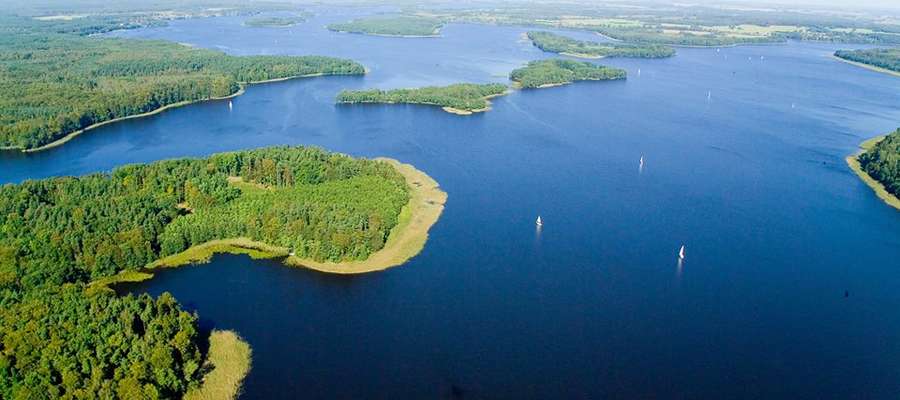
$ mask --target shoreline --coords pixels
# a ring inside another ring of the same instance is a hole
[[[372,36],[394,38],[438,38],[442,37],[440,32],[440,28],[432,34],[428,35],[413,35],[391,34],[385,34],[375,33],[348,31],[331,29],[326,26],[325,27],[327,30],[338,33],[349,34],[365,35]]]
[[[250,371],[252,362],[252,350],[249,344],[236,332],[232,330],[213,330],[209,336],[209,348],[203,368],[210,370],[203,376],[200,386],[189,390],[184,396],[184,400],[231,400],[237,398],[240,394],[243,381]]]
[[[19,146],[8,146],[0,147],[0,150],[8,151],[13,150],[18,150],[24,153],[33,153],[48,150],[62,145],[70,141],[76,137],[86,132],[114,123],[132,119],[142,118],[159,114],[168,110],[193,104],[210,101],[220,101],[235,98],[246,93],[246,88],[252,85],[257,85],[296,79],[325,76],[325,73],[314,73],[259,81],[245,82],[241,82],[239,90],[232,94],[225,96],[185,101],[169,104],[147,112],[143,113],[120,117],[109,120],[96,123],[67,134],[51,142],[35,148],[26,149]]]
[[[602,59],[606,57],[604,56],[596,55],[592,55],[580,53],[560,52],[559,55],[566,56],[583,59],[589,59],[593,60]]]
[[[182,252],[159,259],[147,265],[139,275],[125,271],[116,275],[95,281],[91,285],[98,288],[125,282],[137,282],[153,278],[155,270],[166,268],[173,268],[195,263],[208,262],[216,253],[246,254],[255,259],[265,259],[285,257],[283,262],[286,266],[301,267],[326,273],[343,274],[359,274],[379,271],[401,265],[421,252],[427,242],[429,229],[438,221],[443,211],[447,196],[434,179],[411,165],[387,158],[376,158],[375,160],[389,163],[405,178],[410,190],[410,200],[401,210],[397,225],[392,230],[383,248],[369,255],[367,259],[358,261],[330,262],[322,262],[296,257],[289,254],[289,249],[272,245],[246,238],[235,238],[215,240],[194,246]]]
[[[486,107],[469,110],[463,109],[459,109],[448,106],[442,106],[442,104],[421,102],[419,103],[408,102],[378,101],[343,102],[338,101],[336,104],[341,105],[368,104],[372,104],[393,105],[397,104],[418,105],[441,107],[442,110],[448,113],[461,116],[467,116],[492,110],[490,99],[507,95],[511,93],[513,89],[508,89],[502,93],[486,96],[482,98],[486,101]]]
[[[830,57],[839,61],[862,68],[875,72],[877,72],[893,76],[900,77],[900,72],[891,70],[884,68],[855,61],[845,59],[832,54]]]
[[[886,137],[885,135],[872,138],[865,141],[859,145],[860,150],[846,157],[846,161],[850,169],[868,186],[874,191],[878,198],[890,206],[900,210],[900,198],[887,191],[883,184],[872,177],[862,168],[858,160],[858,156],[870,149]]]

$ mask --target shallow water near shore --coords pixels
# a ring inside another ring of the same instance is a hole
[[[314,145],[356,156],[395,158],[430,174],[450,196],[423,252],[402,267],[363,276],[334,276],[242,256],[220,255],[208,264],[163,271],[150,281],[118,287],[125,292],[173,293],[189,309],[198,311],[204,328],[236,329],[253,347],[253,365],[241,399],[312,398],[838,398],[892,398],[900,388],[900,213],[880,201],[847,167],[843,159],[864,139],[894,130],[900,123],[900,79],[836,61],[829,55],[842,45],[805,43],[713,49],[681,48],[675,58],[660,60],[604,59],[596,62],[628,69],[628,81],[583,83],[538,90],[519,91],[494,99],[491,112],[459,117],[435,107],[395,105],[335,106],[334,97],[341,89],[409,87],[467,82],[505,82],[508,72],[530,60],[549,57],[520,38],[527,28],[451,24],[436,38],[386,38],[328,32],[322,26],[358,15],[346,9],[321,9],[317,17],[291,28],[247,28],[238,17],[177,21],[166,27],[119,32],[115,36],[169,40],[238,54],[315,54],[353,58],[372,70],[366,77],[323,77],[252,86],[228,108],[226,100],[201,103],[95,129],[58,148],[34,154],[0,152],[0,182],[104,171],[119,165],[280,144]],[[675,254],[684,243],[688,258],[680,265]],[[536,215],[543,216],[544,228],[536,230]]]

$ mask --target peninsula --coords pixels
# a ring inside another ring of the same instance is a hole
[[[524,67],[511,71],[510,78],[518,88],[540,88],[568,84],[575,81],[592,80],[613,80],[626,79],[627,74],[625,70],[598,65],[589,62],[585,62],[561,59],[550,59],[530,62]]]
[[[869,186],[875,191],[878,197],[893,207],[900,209],[900,128],[894,132],[887,135],[873,138],[860,145],[861,152],[847,157],[846,161],[852,170]]]
[[[674,56],[676,51],[670,46],[655,44],[641,44],[603,43],[597,42],[576,40],[568,37],[545,31],[528,31],[527,36],[535,46],[544,51],[575,57],[584,58],[622,57],[637,58],[664,58]]]
[[[344,90],[337,95],[337,104],[379,103],[394,104],[399,103],[432,105],[441,107],[448,112],[461,115],[468,115],[489,110],[490,103],[488,99],[506,94],[508,90],[508,86],[501,84],[474,84],[463,83],[440,87],[428,87],[409,89],[377,90],[379,89],[350,91]]]
[[[231,56],[221,52],[156,41],[96,38],[50,32],[34,21],[19,26],[0,28],[0,54],[8,55],[0,97],[0,109],[5,111],[0,118],[0,149],[36,150],[58,145],[87,130],[121,119],[146,115],[193,102],[239,95],[246,84],[301,77],[324,75],[358,75],[366,73],[363,66],[350,60],[312,56]]]
[[[900,76],[900,48],[876,48],[872,49],[850,50],[838,50],[833,55],[840,60],[847,62],[854,65],[880,72],[896,76]]]
[[[412,16],[377,16],[353,20],[349,22],[331,24],[326,27],[331,31],[362,34],[381,36],[402,37],[437,37],[443,25],[443,21],[439,19],[435,18]]]
[[[180,159],[119,167],[110,173],[35,180],[0,187],[0,304],[0,342],[16,356],[16,363],[4,365],[14,384],[0,386],[0,398],[15,397],[4,389],[15,387],[17,396],[33,397],[28,393],[114,393],[123,398],[165,397],[198,399],[234,397],[250,364],[250,348],[233,333],[213,332],[209,354],[200,354],[196,315],[182,310],[172,296],[118,296],[107,286],[122,281],[136,281],[152,277],[153,268],[179,265],[216,252],[250,252],[257,256],[286,256],[285,263],[336,273],[361,273],[400,265],[423,249],[430,228],[440,216],[446,196],[434,180],[411,166],[387,159],[366,160],[304,147],[275,147],[213,155],[203,159]],[[67,376],[63,381],[45,379],[51,376]],[[166,374],[142,373],[155,368]],[[94,379],[99,373],[109,379]]]

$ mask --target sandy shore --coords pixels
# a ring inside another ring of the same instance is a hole
[[[846,157],[846,161],[848,165],[868,186],[874,190],[877,196],[889,205],[900,210],[900,199],[889,192],[886,189],[881,183],[873,178],[863,170],[858,160],[858,156],[874,146],[879,142],[884,139],[884,135],[867,140],[860,145],[861,150],[853,155]]]
[[[895,71],[883,68],[862,63],[841,58],[834,55],[831,55],[832,58],[848,64],[867,69],[873,71],[895,76],[900,77],[900,72]]]
[[[428,237],[428,231],[438,220],[443,210],[447,195],[431,177],[408,164],[404,164],[392,159],[381,158],[377,159],[391,164],[404,176],[410,189],[410,200],[401,211],[398,223],[392,230],[387,241],[382,249],[370,255],[366,260],[335,263],[331,262],[319,262],[289,255],[289,249],[270,245],[246,238],[237,238],[216,240],[192,247],[180,253],[163,258],[148,265],[146,271],[150,272],[157,268],[176,267],[193,263],[206,262],[216,253],[247,254],[254,258],[271,258],[286,257],[284,261],[286,265],[303,267],[329,273],[346,274],[357,274],[378,271],[401,265],[416,255],[423,249]]]

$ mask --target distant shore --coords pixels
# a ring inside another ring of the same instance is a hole
[[[372,33],[355,31],[351,31],[339,30],[331,29],[326,26],[326,30],[327,29],[333,32],[349,34],[353,34],[373,36],[393,38],[437,38],[441,37],[440,30],[435,31],[433,34],[425,35],[413,35],[391,34]]]
[[[158,114],[171,109],[202,102],[231,99],[244,94],[248,86],[262,84],[277,82],[295,79],[321,76],[325,76],[325,73],[314,73],[260,81],[246,82],[240,83],[240,89],[232,94],[221,97],[215,97],[179,102],[163,106],[153,110],[143,113],[116,118],[96,123],[70,133],[47,144],[35,148],[25,149],[20,146],[10,146],[0,147],[0,150],[20,150],[26,153],[30,153],[42,151],[57,147],[68,142],[78,136],[88,131],[110,124],[127,120],[146,117]]]
[[[442,214],[447,195],[431,177],[411,165],[387,158],[379,158],[375,160],[388,162],[405,178],[410,190],[410,200],[401,210],[397,225],[392,230],[383,248],[373,253],[366,260],[338,262],[320,262],[290,255],[289,249],[272,245],[246,238],[238,238],[215,240],[194,246],[180,253],[163,258],[147,265],[142,273],[124,272],[92,283],[97,289],[118,283],[143,281],[152,278],[156,269],[177,267],[193,263],[208,262],[216,253],[245,254],[256,259],[277,258],[284,257],[284,264],[312,269],[322,272],[340,274],[358,274],[378,271],[401,265],[416,255],[423,249],[428,237],[428,232]]]
[[[874,190],[877,196],[887,204],[899,210],[900,210],[900,198],[887,191],[884,185],[869,175],[862,167],[858,160],[858,156],[872,148],[885,138],[885,136],[880,136],[867,140],[860,145],[860,150],[845,158],[848,165],[864,183]]]
[[[895,71],[871,65],[863,63],[845,59],[832,54],[831,57],[842,62],[873,71],[882,73],[894,76],[900,77],[900,72]]]

